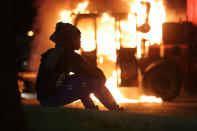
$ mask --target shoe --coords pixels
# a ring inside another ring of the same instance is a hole
[[[99,110],[99,106],[98,105],[94,105],[96,106],[92,109]]]
[[[116,108],[109,111],[123,111],[124,113],[124,108],[123,107],[119,107],[119,104],[117,108],[116,106]]]
[[[123,111],[124,112],[125,111],[123,107],[120,107],[116,110],[119,111]]]

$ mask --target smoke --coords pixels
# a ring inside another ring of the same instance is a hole
[[[53,32],[55,28],[56,23],[59,17],[59,12],[62,10],[71,10],[76,8],[78,4],[87,0],[35,0],[34,6],[37,8],[37,13],[33,23],[33,29],[36,33],[36,34],[31,44],[31,49],[29,61],[29,70],[37,72],[40,62],[41,54],[48,49],[52,47],[54,47],[54,43],[48,39]],[[99,11],[104,12],[108,11],[115,12],[123,12],[128,11],[127,1],[123,0],[89,0],[89,4],[87,8],[90,12]]]
[[[49,39],[50,36],[53,32],[55,28],[55,26],[59,16],[59,11],[65,9],[69,9],[73,7],[69,4],[71,0],[36,0],[34,4],[34,5],[37,9],[37,14],[35,18],[34,19],[33,25],[33,29],[36,33],[36,34],[31,44],[31,49],[29,61],[29,70],[31,71],[35,71],[37,72],[40,62],[41,54],[48,49],[54,46],[54,42],[53,44]]]
[[[129,10],[128,2],[132,2],[134,0],[89,0],[89,3],[88,10],[92,11],[107,12],[128,12]]]
[[[185,21],[187,20],[186,11],[186,0],[163,0],[164,6],[165,6],[166,16],[166,21],[175,22]]]

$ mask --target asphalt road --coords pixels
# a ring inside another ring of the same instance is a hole
[[[171,102],[155,103],[132,103],[120,104],[124,107],[126,111],[141,114],[148,114],[164,116],[176,116],[185,117],[196,118],[197,120],[197,98],[189,97],[191,98],[180,98],[175,100]]]

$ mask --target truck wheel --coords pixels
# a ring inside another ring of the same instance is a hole
[[[172,100],[176,97],[177,97],[180,91],[181,85],[181,81],[180,76],[181,76],[177,70],[176,72],[176,69],[170,67],[160,66],[152,69],[145,73],[142,82],[142,86],[143,90],[146,95],[154,95],[158,97],[161,97],[164,101],[168,101]]]

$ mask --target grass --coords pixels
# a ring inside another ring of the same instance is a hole
[[[197,119],[183,118],[173,117],[169,117],[149,115],[136,114],[127,112],[120,112],[112,111],[114,112],[106,111],[101,111],[89,110],[69,108],[51,107],[44,107],[28,105],[23,105],[24,111],[25,121],[30,131],[87,131],[128,131],[132,130],[137,131],[193,131],[197,129]]]

